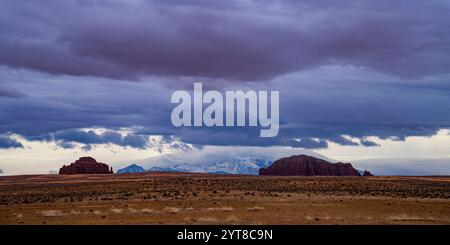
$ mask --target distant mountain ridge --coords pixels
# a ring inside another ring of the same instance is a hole
[[[117,174],[134,173],[139,173],[147,171],[141,166],[134,164],[132,164],[124,168],[118,170],[117,173]]]

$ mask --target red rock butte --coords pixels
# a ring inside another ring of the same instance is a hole
[[[293,176],[361,176],[357,170],[349,163],[332,163],[324,160],[309,156],[305,155],[298,155],[285,158],[282,158],[276,161],[269,167],[260,169],[259,171],[259,175]],[[370,172],[366,171],[363,176],[371,176]]]
[[[369,176],[373,176],[373,174],[367,170],[365,170],[363,174],[363,176],[367,176],[365,177]]]
[[[60,175],[81,174],[112,174],[113,172],[112,167],[110,167],[106,164],[105,163],[97,162],[94,158],[90,157],[80,157],[78,160],[73,163],[69,165],[64,165],[61,169],[60,167],[59,173]]]

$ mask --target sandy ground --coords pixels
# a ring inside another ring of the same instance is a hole
[[[71,176],[41,175],[15,176],[0,177],[0,224],[450,224],[450,177],[280,177],[242,176],[176,173],[146,173],[140,174],[106,175],[75,175]]]

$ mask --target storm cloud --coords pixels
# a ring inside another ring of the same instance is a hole
[[[0,149],[17,148],[23,148],[23,145],[19,142],[7,135],[0,135]]]
[[[15,133],[32,140],[56,140],[62,148],[71,148],[75,142],[89,145],[110,143],[125,147],[144,148],[148,146],[147,135],[166,135],[194,145],[219,145],[288,146],[306,148],[327,148],[330,141],[341,145],[377,147],[377,143],[367,140],[367,136],[403,140],[409,136],[431,136],[440,129],[450,127],[450,14],[450,3],[444,0],[428,1],[415,0],[381,1],[239,1],[92,1],[88,0],[70,1],[45,0],[41,1],[7,1],[0,2],[0,134]],[[174,128],[170,123],[170,95],[174,90],[192,88],[193,82],[204,82],[206,88],[227,89],[280,90],[280,132],[277,138],[260,139],[258,128]],[[112,130],[107,134],[100,134],[79,129],[100,127]],[[0,138],[0,143],[6,147],[22,147],[9,139]],[[133,128],[126,138],[116,133],[123,128]]]

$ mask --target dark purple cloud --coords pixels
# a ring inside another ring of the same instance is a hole
[[[447,1],[402,0],[398,1],[310,1],[230,1],[206,3],[202,1],[67,1],[45,0],[37,2],[31,1],[5,1],[1,3],[2,14],[0,18],[0,63],[13,67],[34,69],[55,74],[84,75],[119,78],[137,79],[143,75],[195,76],[244,80],[263,80],[287,73],[328,64],[347,64],[366,67],[406,77],[420,77],[448,72],[450,67],[449,52],[450,7]]]
[[[18,90],[5,87],[0,87],[0,97],[13,98],[20,98],[25,96],[24,94],[19,91]]]
[[[84,144],[88,145],[95,144],[113,144],[125,147],[128,146],[130,147],[143,149],[148,147],[148,137],[142,135],[130,134],[123,135],[117,132],[111,131],[104,132],[102,133],[98,133],[93,130],[89,130],[85,131],[77,129],[70,129],[68,130],[60,131],[41,137],[31,137],[28,139],[35,140],[54,141],[61,142],[64,148],[69,148],[74,145],[65,144],[68,142],[75,142]]]
[[[183,142],[199,145],[277,145],[310,148],[326,148],[328,141],[343,145],[377,146],[367,136],[402,140],[409,136],[432,136],[439,128],[450,128],[450,31],[450,4],[446,1],[421,1],[417,0],[379,1],[243,1],[75,1],[43,0],[39,1],[3,1],[0,5],[0,133],[16,133],[35,140],[56,140],[61,147],[70,148],[75,143],[89,145],[106,143],[143,148],[148,144],[143,137],[154,134],[179,137]],[[192,83],[200,81],[216,89],[272,89],[280,91],[280,119],[282,123],[278,138],[259,139],[259,128],[173,128],[170,123],[170,96],[174,89],[192,88]],[[79,131],[79,128],[101,127],[116,130],[122,127],[137,128],[137,132],[126,139],[114,132],[104,135]],[[343,134],[360,140],[348,140]]]

